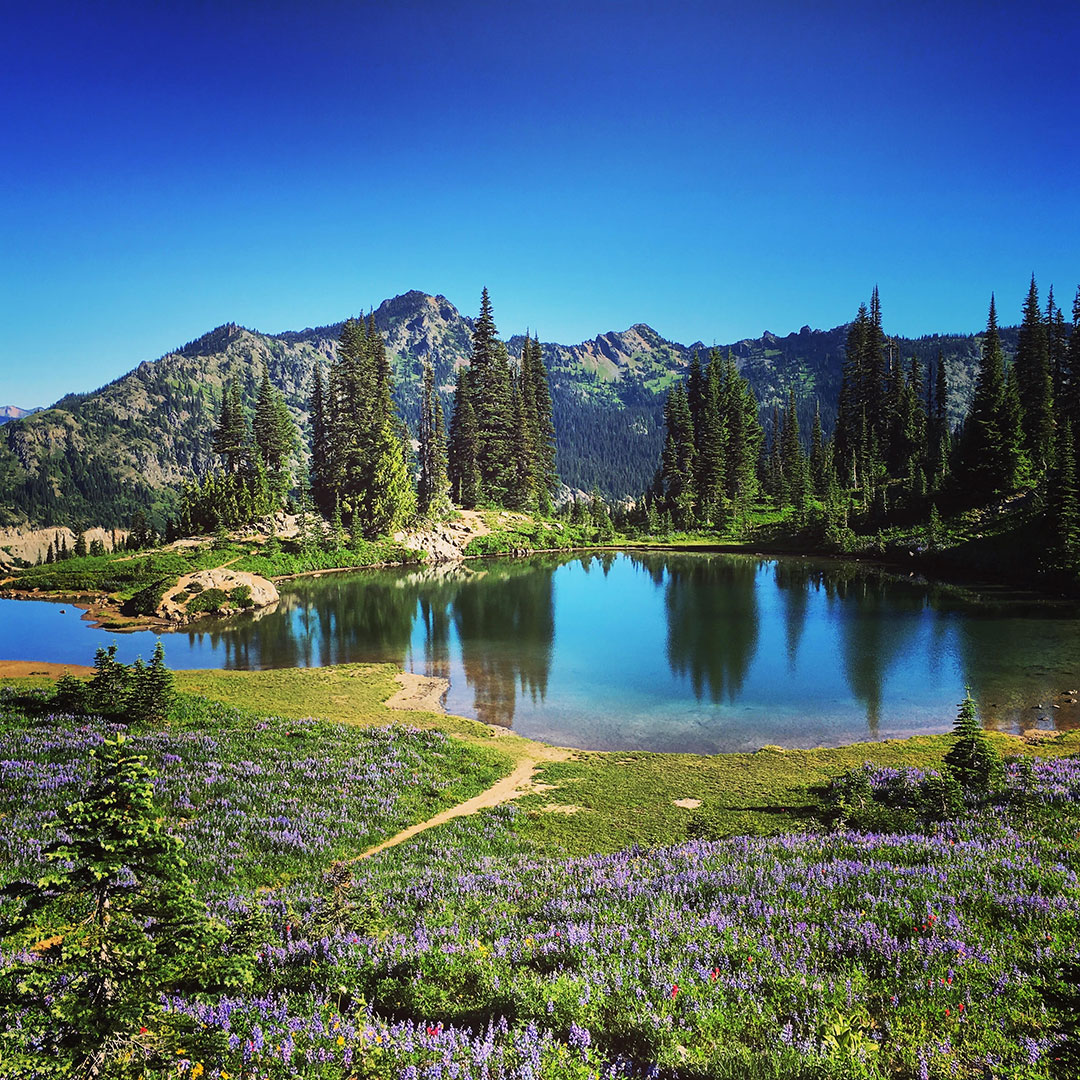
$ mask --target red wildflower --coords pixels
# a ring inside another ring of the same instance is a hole
[[[672,986],[670,994],[671,999],[673,1000],[676,998],[678,991],[678,985],[676,984]]]

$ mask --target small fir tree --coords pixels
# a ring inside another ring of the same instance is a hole
[[[123,736],[116,736],[91,752],[94,774],[84,795],[66,808],[56,824],[57,838],[42,851],[51,868],[37,883],[17,882],[3,891],[18,911],[1,929],[13,960],[0,974],[0,1011],[13,1010],[24,1023],[38,1024],[46,1051],[57,1049],[73,1062],[76,1075],[127,1075],[119,1061],[147,1063],[152,1037],[145,1039],[161,1012],[161,995],[177,989],[208,988],[219,980],[238,985],[246,979],[239,966],[230,974],[219,958],[225,933],[213,925],[188,876],[179,841],[166,830],[153,803],[152,773]],[[33,961],[19,948],[36,941]]]
[[[968,796],[986,797],[1001,781],[1003,774],[1003,764],[1000,754],[987,738],[977,718],[975,702],[971,695],[970,687],[966,687],[965,700],[960,704],[953,730],[955,742],[943,760]]]

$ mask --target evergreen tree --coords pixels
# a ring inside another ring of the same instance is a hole
[[[1019,334],[1015,361],[1022,412],[1025,450],[1036,480],[1043,476],[1050,464],[1053,439],[1052,377],[1046,327],[1040,309],[1036,283],[1033,275],[1023,309],[1023,316]]]
[[[480,313],[474,325],[469,380],[469,391],[477,425],[475,458],[480,487],[485,499],[497,504],[502,502],[510,489],[513,464],[512,406],[509,362],[505,347],[498,341],[490,299],[486,287],[482,292]]]
[[[335,502],[334,508],[330,523],[330,527],[325,538],[328,550],[334,551],[343,549],[346,545],[346,538],[340,502]]]
[[[1018,374],[1014,363],[1007,368],[1000,426],[1002,442],[1000,453],[1006,490],[1023,485],[1028,480],[1030,463],[1025,449]]]
[[[806,510],[808,496],[809,480],[806,458],[801,444],[794,389],[789,387],[788,400],[781,427],[779,456],[781,477],[780,496],[785,504],[793,507],[800,513]]]
[[[1018,463],[1014,458],[1007,443],[1005,431],[1011,421],[1006,412],[1006,379],[1003,354],[998,331],[995,301],[992,295],[972,407],[964,425],[955,479],[965,493],[977,502],[984,501],[997,492],[1011,490],[1016,481]]]
[[[536,503],[535,475],[533,471],[533,444],[535,425],[530,423],[519,377],[511,379],[511,413],[512,419],[511,466],[506,475],[507,488],[504,502],[511,508],[524,511],[535,509]]]
[[[1080,497],[1077,490],[1076,463],[1076,448],[1071,417],[1064,417],[1059,430],[1059,444],[1057,448],[1054,481],[1050,488],[1047,515],[1049,549],[1053,567],[1075,573],[1080,567]]]
[[[820,408],[820,401],[816,399],[814,419],[811,434],[811,445],[809,465],[811,481],[814,493],[820,498],[824,498],[827,490],[827,472],[826,451],[823,433]]]
[[[226,470],[231,473],[239,473],[247,452],[248,434],[247,423],[239,387],[234,381],[226,387],[223,393],[222,406],[218,424],[213,438],[213,451],[224,459]]]
[[[705,392],[706,382],[698,351],[696,348],[692,354],[686,382],[689,408],[695,436],[695,449],[699,458],[701,451],[701,439],[702,433],[705,429]]]
[[[1045,319],[1053,400],[1055,403],[1062,397],[1067,361],[1068,334],[1061,308],[1055,304],[1053,286],[1049,289]]]
[[[666,431],[662,459],[662,473],[664,489],[665,508],[677,528],[686,529],[693,525],[695,500],[694,483],[694,434],[686,386],[681,382],[668,395],[664,413]]]
[[[6,927],[8,934],[31,928],[44,946],[31,961],[21,949],[10,952],[12,959],[0,976],[0,1009],[9,1014],[43,1024],[48,1042],[73,1052],[77,1075],[130,1075],[118,1054],[132,1049],[132,1033],[156,1024],[164,994],[219,989],[227,981],[238,985],[244,961],[221,961],[224,931],[213,925],[186,872],[181,842],[166,831],[153,801],[152,773],[123,736],[114,736],[91,752],[93,773],[88,789],[65,809],[57,823],[57,837],[42,850],[50,868],[36,884],[17,882],[4,890],[17,911]]]
[[[872,450],[872,434],[868,422],[871,407],[881,391],[873,385],[877,363],[874,357],[878,331],[865,304],[861,304],[847,334],[836,428],[834,438],[835,458],[842,485],[858,489],[866,485],[868,479],[865,475]]]
[[[941,489],[947,477],[950,454],[950,436],[947,407],[948,400],[946,363],[942,352],[939,350],[932,394],[928,408],[928,459],[927,470],[930,489],[936,491]]]
[[[953,728],[954,744],[945,756],[945,762],[967,795],[984,798],[1000,781],[1003,775],[1003,765],[1000,755],[994,746],[990,743],[976,717],[976,706],[968,686]]]
[[[84,557],[88,554],[87,543],[85,534],[80,532],[76,539],[73,553],[76,558]]]
[[[315,360],[311,401],[312,437],[310,463],[310,479],[312,496],[316,505],[325,513],[331,509],[333,502],[333,470],[331,454],[330,421],[324,387],[321,361]]]
[[[374,380],[374,388],[371,423],[373,430],[380,430],[385,420],[393,417],[392,390],[392,371],[384,340],[375,323],[374,312],[370,310],[367,328],[367,349],[370,369]]]
[[[697,500],[697,517],[704,524],[720,524],[723,519],[726,496],[726,478],[725,459],[728,448],[728,419],[725,408],[728,396],[726,392],[724,367],[718,350],[712,349],[705,375],[698,371],[699,387],[694,392],[693,367],[688,385],[692,420],[694,415],[693,392],[697,393],[701,399],[697,406],[698,420],[694,423],[696,472],[695,489]]]
[[[738,373],[734,357],[729,350],[725,365],[725,380],[727,428],[726,469],[727,500],[739,512],[744,512],[757,493],[757,470],[764,438],[764,431],[760,421],[758,404],[748,381]]]
[[[477,457],[478,449],[478,428],[475,408],[472,400],[470,371],[462,367],[458,372],[454,406],[450,427],[448,472],[451,485],[451,496],[455,504],[464,508],[474,508],[480,499],[481,489]]]
[[[539,511],[550,514],[553,497],[558,487],[558,476],[556,462],[556,437],[553,419],[553,409],[548,376],[543,359],[541,346],[538,337],[534,337],[529,352],[528,376],[523,375],[524,391],[528,421],[535,426],[532,430],[532,467]]]
[[[778,403],[774,403],[769,426],[769,441],[768,454],[764,464],[764,486],[766,491],[776,502],[780,508],[784,505],[782,448],[782,427]]]
[[[436,520],[444,519],[450,511],[445,440],[442,411],[434,381],[434,370],[430,362],[424,362],[419,438],[420,446],[420,471],[418,489],[418,512],[421,517]]]
[[[279,468],[287,450],[278,427],[273,388],[270,379],[268,365],[263,361],[261,379],[254,412],[253,432],[256,451],[263,465],[269,470]]]
[[[113,644],[96,650],[93,667],[95,672],[87,685],[87,698],[91,712],[104,717],[125,717],[128,711],[133,687],[131,673],[127,667],[116,659],[117,646]]]
[[[405,453],[391,416],[385,414],[379,437],[374,447],[371,480],[364,491],[361,509],[364,533],[370,538],[391,534],[409,524],[416,515],[416,495],[406,463]]]
[[[158,640],[153,651],[152,658],[142,677],[142,686],[139,690],[140,705],[138,719],[143,722],[156,724],[165,721],[175,696],[173,674],[164,663],[164,650],[162,642]]]
[[[1078,287],[1074,298],[1072,310],[1072,327],[1065,356],[1065,361],[1062,376],[1062,399],[1058,405],[1058,416],[1080,417],[1080,287]]]
[[[872,438],[878,443],[876,450],[880,457],[886,457],[886,449],[880,445],[887,437],[890,419],[887,407],[887,397],[885,385],[888,367],[886,353],[886,339],[883,328],[882,310],[878,288],[875,284],[872,292],[870,308],[870,326],[865,363],[866,378],[864,391],[867,416]]]

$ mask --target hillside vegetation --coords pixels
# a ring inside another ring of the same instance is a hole
[[[180,483],[205,474],[214,464],[213,430],[226,386],[235,382],[248,409],[255,403],[263,363],[302,432],[310,432],[309,406],[314,362],[335,359],[343,323],[272,336],[227,324],[94,392],[68,395],[46,410],[5,424],[0,442],[0,525],[21,522],[75,527],[127,525],[135,510],[149,510],[159,530],[176,510]],[[560,476],[569,486],[615,497],[643,491],[652,479],[661,446],[664,393],[687,371],[694,347],[669,342],[643,323],[575,346],[542,343],[543,360],[550,373]],[[373,314],[393,365],[396,407],[415,433],[418,424],[423,361],[430,359],[447,416],[456,370],[469,361],[473,323],[444,298],[412,291],[381,304]],[[840,383],[845,330],[804,330],[781,338],[771,334],[728,344],[765,414],[795,387],[806,429],[819,399],[827,429]],[[926,367],[942,350],[950,366],[950,413],[956,420],[969,405],[980,338],[960,335],[894,341],[901,356],[918,355]],[[512,336],[507,344],[512,359],[520,358],[525,338]],[[1015,344],[1015,331],[1002,333],[1007,353]]]

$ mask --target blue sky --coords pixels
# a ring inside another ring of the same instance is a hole
[[[708,342],[845,322],[878,283],[888,332],[909,334],[981,328],[994,289],[1002,322],[1016,322],[1031,272],[1054,290],[1067,316],[1080,278],[1079,9],[1076,4],[916,3],[430,3],[49,3],[5,4],[0,127],[0,404],[43,404],[72,389],[91,389],[227,320],[273,332],[332,322],[411,288],[440,293],[471,314],[486,283],[504,336],[532,327],[546,340],[572,342],[643,320],[674,340]]]

